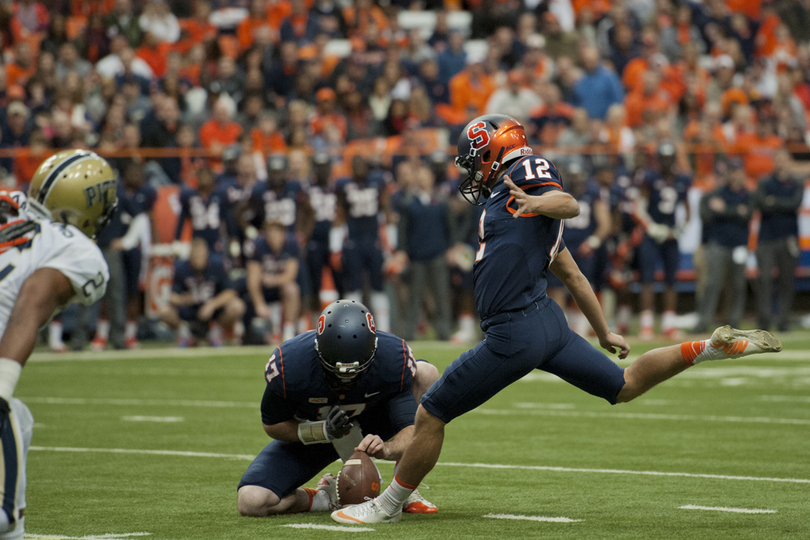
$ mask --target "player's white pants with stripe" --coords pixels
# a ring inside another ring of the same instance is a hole
[[[33,427],[33,417],[27,406],[14,397],[11,403],[11,429],[0,432],[0,441],[2,445],[0,475],[0,503],[7,514],[12,512],[15,522],[10,530],[4,533],[0,533],[0,540],[22,540],[24,532],[24,517],[20,517],[20,511],[26,507],[25,497],[26,479],[25,472],[27,453],[31,443]]]

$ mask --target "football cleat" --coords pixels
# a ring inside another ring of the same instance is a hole
[[[347,524],[367,524],[400,522],[402,514],[402,510],[400,507],[397,512],[392,515],[387,514],[376,497],[375,499],[370,499],[361,504],[346,507],[342,509],[334,511],[331,515],[332,519],[337,522]]]
[[[94,351],[102,351],[106,349],[107,345],[107,340],[101,337],[97,336],[91,342],[91,349]]]
[[[714,331],[709,341],[709,345],[713,348],[724,353],[726,358],[737,358],[754,354],[770,352],[778,352],[782,350],[782,343],[772,334],[764,330],[739,330],[726,325],[718,328]]]
[[[418,489],[413,491],[403,505],[403,512],[414,514],[429,514],[438,512],[438,508],[432,503],[427,500],[419,493]]]
[[[316,488],[317,490],[326,492],[329,498],[330,510],[334,510],[338,508],[337,499],[336,478],[330,473],[325,473],[318,482]]]
[[[140,348],[140,344],[137,338],[131,337],[125,339],[125,348],[131,350],[138,349]]]

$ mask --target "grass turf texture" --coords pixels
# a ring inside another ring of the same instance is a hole
[[[783,354],[701,364],[631,403],[613,407],[539,371],[509,387],[480,409],[450,423],[440,463],[428,477],[424,495],[440,507],[439,515],[405,517],[400,525],[380,525],[359,537],[418,538],[810,538],[810,483],[802,483],[577,471],[475,468],[441,463],[482,464],[669,472],[755,477],[810,479],[810,333],[787,336]],[[202,351],[178,354],[173,350],[140,351],[137,355],[115,354],[84,355],[90,362],[39,354],[27,365],[16,393],[31,409],[36,420],[33,447],[29,454],[26,526],[28,534],[70,537],[148,532],[153,539],[327,538],[358,535],[337,531],[289,528],[290,524],[336,525],[326,513],[290,515],[264,519],[241,518],[235,510],[236,486],[249,461],[269,441],[261,428],[259,404],[264,387],[262,372],[270,349],[246,349],[208,356]],[[463,349],[417,341],[414,353],[444,369]],[[54,451],[58,448],[129,449],[225,454],[217,457],[174,455]],[[575,523],[551,523],[484,518],[488,513],[571,518]],[[747,514],[679,509],[683,505],[777,510],[775,514]],[[173,422],[122,420],[131,416],[183,418]],[[653,345],[635,343],[631,359]],[[390,481],[393,466],[382,462],[381,471]],[[327,469],[337,475],[337,462]]]

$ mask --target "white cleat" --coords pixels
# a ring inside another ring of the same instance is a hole
[[[362,524],[389,523],[397,522],[401,521],[402,511],[401,507],[394,515],[387,514],[376,498],[370,499],[361,504],[349,506],[335,511],[331,514],[332,519],[337,522],[347,524]]]
[[[416,490],[414,490],[403,505],[403,512],[414,514],[426,514],[437,513],[438,511],[437,507],[432,503],[427,500]]]
[[[783,349],[781,342],[772,334],[764,330],[738,330],[727,325],[718,328],[714,331],[709,341],[711,347],[724,354],[723,358],[738,358],[754,354],[773,352],[779,352]]]
[[[335,477],[330,473],[325,473],[318,482],[316,488],[317,490],[326,492],[329,498],[330,506],[329,510],[334,510],[338,508],[338,501]]]

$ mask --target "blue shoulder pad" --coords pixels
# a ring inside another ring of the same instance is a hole
[[[540,156],[526,156],[519,159],[508,169],[507,173],[513,183],[525,190],[533,189],[532,194],[536,195],[551,189],[563,190],[562,181],[559,172],[552,162]],[[533,191],[536,188],[544,188],[537,192]]]

